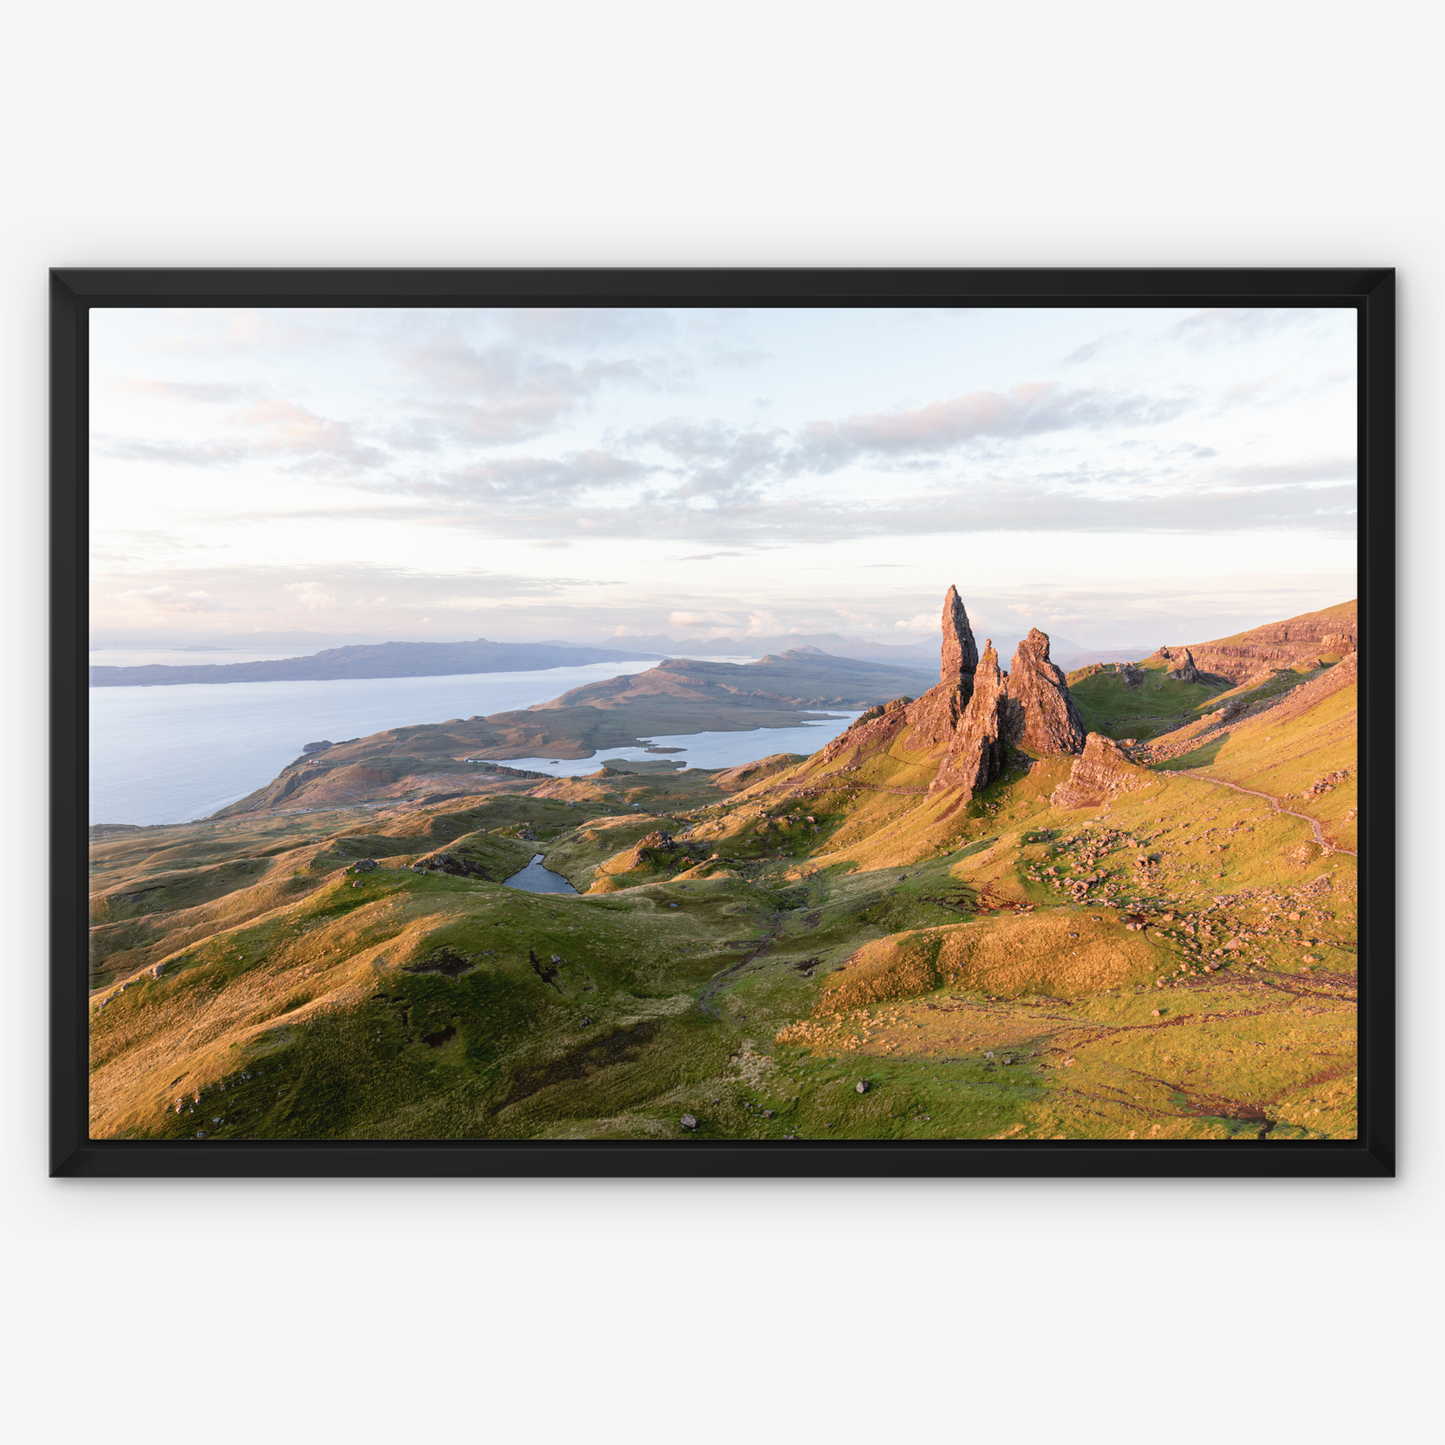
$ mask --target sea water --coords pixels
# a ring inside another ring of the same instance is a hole
[[[789,752],[807,755],[826,745],[860,715],[857,711],[844,712],[828,709],[824,720],[789,727],[657,736],[643,740],[658,748],[679,749],[676,753],[656,754],[639,747],[604,749],[582,760],[559,760],[539,757],[508,759],[501,765],[563,776],[577,776],[594,772],[607,761],[670,761],[679,769],[690,766],[714,769],[736,766],[771,754]]]
[[[91,688],[90,693],[91,822],[145,824],[185,822],[206,816],[267,784],[312,741],[343,741],[390,728],[530,707],[586,683],[647,670],[656,660],[636,660],[532,671],[434,677]],[[827,722],[802,727],[657,737],[652,744],[686,748],[681,754],[656,755],[639,748],[605,750],[586,760],[506,759],[506,765],[566,775],[594,772],[606,758],[635,759],[666,757],[683,766],[726,767],[780,751],[811,753],[841,731],[856,714],[849,712]]]

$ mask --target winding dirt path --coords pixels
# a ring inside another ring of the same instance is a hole
[[[1274,810],[1300,819],[1310,824],[1313,831],[1314,841],[1328,852],[1337,852],[1358,858],[1357,851],[1342,848],[1332,844],[1325,838],[1320,823],[1312,817],[1283,807],[1278,799],[1261,791],[1248,789],[1205,774],[1194,769],[1179,769],[1186,775],[1245,794],[1261,798],[1269,802]]]

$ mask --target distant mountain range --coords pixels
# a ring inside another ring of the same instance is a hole
[[[678,641],[665,634],[632,636],[619,640],[665,654],[698,657],[736,655],[759,657],[769,652],[780,653],[803,647],[810,647],[830,655],[888,662],[910,667],[920,661],[931,663],[936,661],[939,646],[932,640],[895,644],[846,637],[831,633],[733,637],[729,636]]]
[[[933,638],[905,643],[888,643],[829,634],[792,634],[767,637],[725,637],[679,642],[666,635],[641,635],[624,640],[663,654],[689,656],[760,655],[810,647],[833,656],[878,661],[904,667],[921,665],[936,666],[939,646]],[[1096,662],[1135,661],[1152,651],[1150,646],[1105,650],[1090,649],[1051,633],[1051,656],[1055,662],[1068,669]],[[1002,633],[991,637],[1000,656],[1010,656],[1024,634]]]
[[[507,644],[480,639],[458,643],[392,642],[327,649],[310,656],[229,664],[153,665],[127,667],[91,666],[90,686],[145,686],[208,683],[266,682],[438,676],[538,670],[595,663],[618,663],[631,660],[662,660],[658,653],[633,649],[622,651],[561,643]]]
[[[664,634],[623,639],[623,648],[601,648],[560,641],[511,644],[480,639],[455,643],[397,642],[343,646],[292,658],[231,663],[155,664],[128,667],[97,665],[89,667],[90,686],[149,686],[441,676],[539,670],[601,662],[660,661],[665,657],[760,656],[802,650],[908,668],[936,669],[938,647],[932,642],[892,644],[826,634],[714,638],[702,643],[679,643]],[[1092,651],[1061,638],[1053,638],[1052,657],[1067,670],[1092,663],[1138,660],[1152,650],[1143,646],[1130,650]],[[1009,635],[993,639],[1001,654],[1010,654],[1020,638]]]

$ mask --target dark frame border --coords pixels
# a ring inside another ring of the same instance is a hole
[[[52,717],[51,968],[51,1175],[74,1177],[988,1177],[1392,1177],[1395,1172],[1395,702],[1388,675],[1395,638],[1395,272],[1391,269],[1001,269],[830,270],[576,269],[61,269],[50,272]],[[989,306],[1327,305],[1359,312],[1360,612],[1362,667],[1360,742],[1363,836],[1361,853],[1360,1132],[1357,1141],[1132,1143],[1110,1141],[744,1142],[617,1141],[195,1142],[92,1141],[87,1137],[86,881],[86,753],[87,313],[93,307],[287,305],[323,306],[643,305],[816,306],[916,305]],[[1372,663],[1383,659],[1378,687]]]

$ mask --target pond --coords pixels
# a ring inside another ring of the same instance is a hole
[[[504,886],[537,893],[576,894],[578,890],[564,877],[542,866],[543,854],[537,853],[525,868],[504,880]]]

